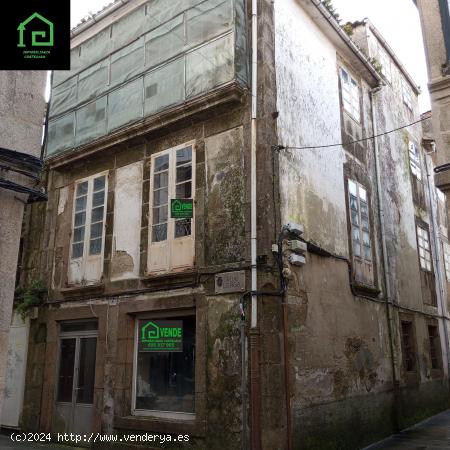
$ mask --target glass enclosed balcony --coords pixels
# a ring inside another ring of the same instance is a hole
[[[243,0],[153,0],[142,5],[71,50],[71,71],[55,71],[53,80],[48,132],[47,157],[75,149],[174,106],[182,104],[231,83],[247,84],[248,74],[248,63],[246,53],[246,16]]]

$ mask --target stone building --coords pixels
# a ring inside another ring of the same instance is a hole
[[[14,292],[16,284],[16,272],[20,243],[24,206],[29,202],[45,199],[45,197],[36,187],[42,165],[41,157],[42,147],[41,142],[46,106],[44,99],[46,72],[34,71],[0,71],[0,252],[1,256],[0,265],[0,425],[18,426],[19,406],[23,393],[25,370],[24,359],[26,359],[25,345],[17,346],[19,341],[26,342],[27,327],[19,318],[15,317],[12,329]]]
[[[432,104],[434,137],[436,148],[436,163],[437,167],[444,166],[435,176],[436,186],[445,192],[447,196],[450,184],[450,173],[446,167],[450,162],[450,66],[450,6],[447,0],[434,0],[430,1],[420,0],[414,0],[420,14],[428,71],[429,84],[428,85]]]
[[[102,433],[125,439],[130,433],[189,434],[191,448],[219,449],[359,448],[448,406],[447,295],[438,226],[445,227],[431,176],[432,162],[423,145],[416,85],[370,21],[353,24],[350,39],[322,3],[308,0],[258,1],[188,0],[115,2],[72,31],[72,71],[54,73],[45,171],[49,203],[29,208],[21,282],[42,278],[48,286],[48,300],[31,324],[23,429],[49,432]],[[193,217],[176,217],[171,200],[193,205]],[[154,351],[154,335],[173,336],[165,351]]]

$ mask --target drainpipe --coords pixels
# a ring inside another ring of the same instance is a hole
[[[449,381],[450,379],[450,355],[448,337],[447,309],[445,308],[443,283],[445,279],[442,273],[442,267],[440,263],[441,260],[440,255],[441,255],[438,236],[438,226],[435,214],[434,213],[434,206],[432,186],[434,187],[434,179],[431,175],[429,169],[428,157],[425,155],[425,163],[427,179],[427,184],[430,202],[430,217],[431,223],[430,232],[432,237],[434,248],[434,264],[436,271],[438,288],[438,300],[439,314],[442,318],[445,337],[444,336]]]
[[[261,410],[260,363],[260,338],[257,317],[257,246],[256,187],[256,150],[257,128],[257,49],[258,51],[257,40],[258,35],[257,28],[257,0],[252,0],[252,36],[251,59],[252,74],[251,87],[252,102],[251,107],[251,317],[249,337],[250,337],[250,362],[251,406],[251,446],[252,450],[261,450],[261,425],[260,414]]]
[[[398,429],[398,409],[399,379],[397,357],[395,352],[393,340],[395,327],[393,315],[393,304],[390,281],[390,273],[386,241],[385,220],[383,194],[382,195],[379,157],[379,150],[377,134],[378,134],[377,125],[374,94],[380,91],[382,86],[380,85],[370,91],[372,124],[374,151],[376,178],[378,205],[378,213],[380,225],[380,234],[382,245],[383,267],[383,272],[385,288],[385,298],[389,340],[389,344],[391,356],[392,371],[394,395],[394,404],[396,425]]]

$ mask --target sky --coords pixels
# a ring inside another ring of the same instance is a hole
[[[355,21],[368,17],[383,36],[412,77],[420,87],[422,93],[419,98],[419,104],[421,112],[430,111],[430,102],[427,85],[427,72],[419,16],[418,11],[412,0],[333,0],[333,4],[342,19],[342,24],[348,21]],[[71,27],[75,26],[85,16],[91,13],[95,13],[111,2],[111,0],[71,0]]]
[[[366,17],[370,19],[373,24],[383,36],[414,80],[420,87],[422,93],[419,98],[419,104],[421,112],[430,111],[430,100],[427,85],[427,70],[419,14],[417,9],[412,0],[333,0],[333,5],[342,18],[342,22],[361,20]]]

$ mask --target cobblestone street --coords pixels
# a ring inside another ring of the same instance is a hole
[[[398,449],[419,450],[450,449],[450,410],[447,410],[420,423],[376,444],[369,446],[364,450]]]

